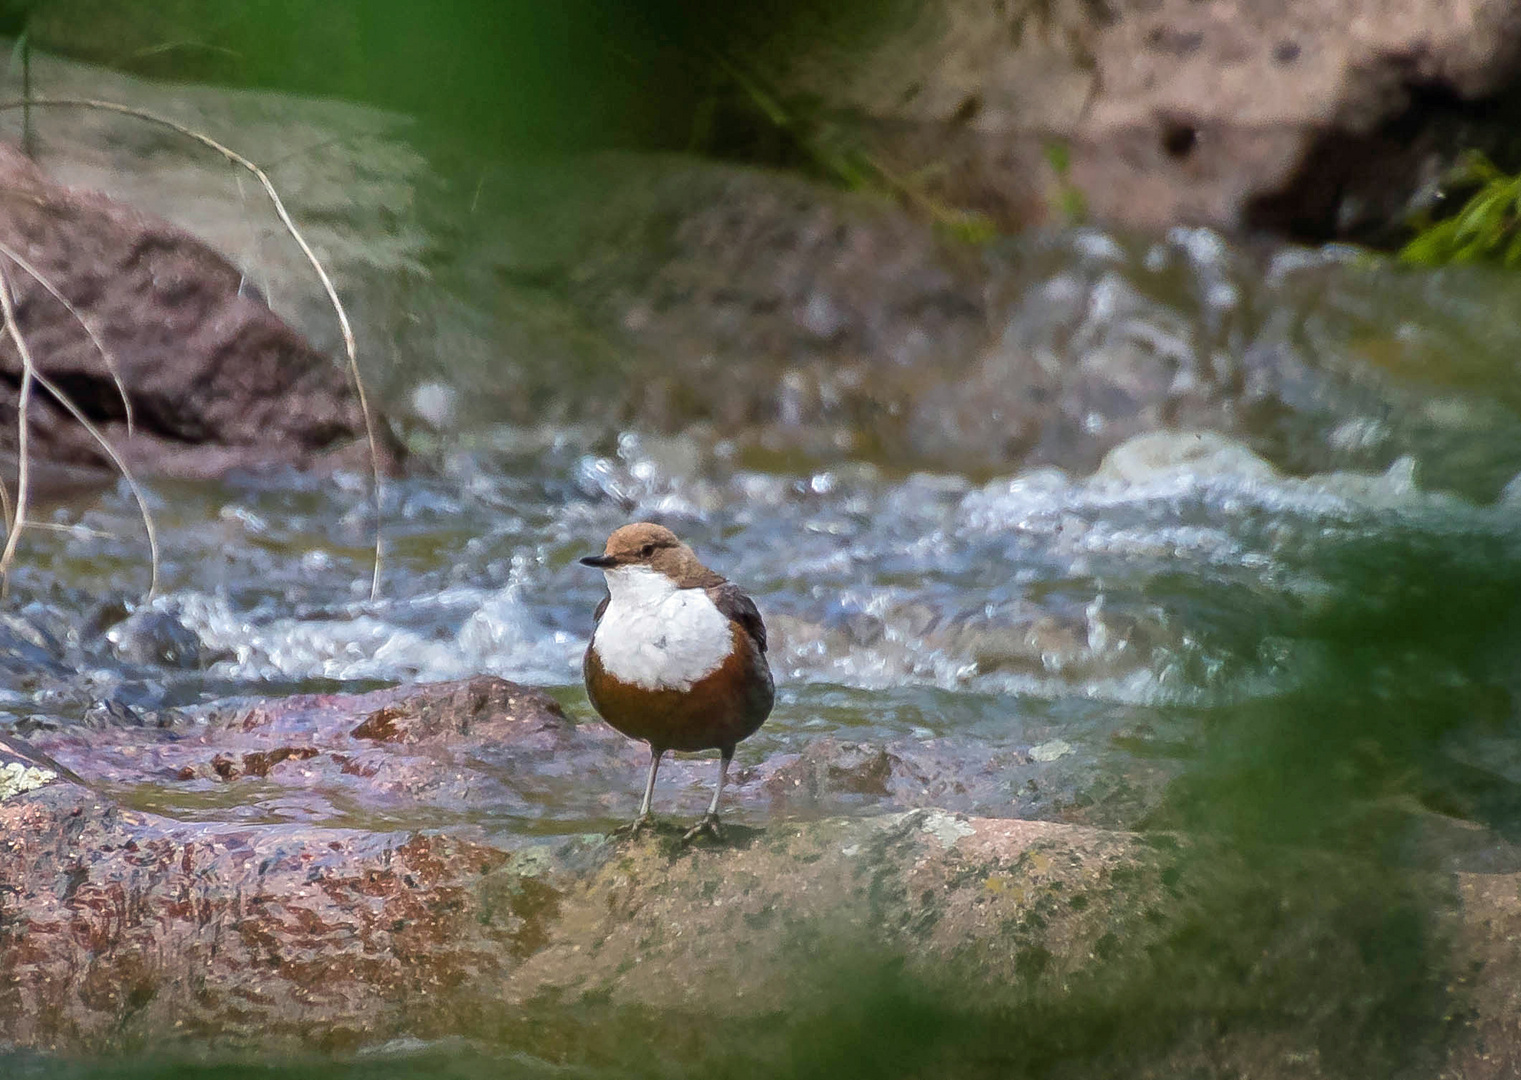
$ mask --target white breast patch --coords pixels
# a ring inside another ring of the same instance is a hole
[[[594,634],[594,645],[604,671],[620,681],[648,689],[688,689],[696,682],[718,670],[733,647],[729,620],[700,588],[678,589],[668,576],[642,565],[604,570],[609,590],[610,602]]]

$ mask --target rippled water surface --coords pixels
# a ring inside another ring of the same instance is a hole
[[[56,530],[33,532],[23,549],[9,647],[38,661],[0,700],[0,709],[19,732],[78,724],[113,702],[145,717],[232,697],[493,674],[550,687],[575,717],[591,719],[579,686],[579,662],[602,582],[575,561],[627,520],[656,519],[675,529],[711,565],[751,590],[771,629],[779,695],[773,719],[739,751],[750,765],[824,737],[903,748],[932,747],[952,768],[994,765],[1000,780],[969,809],[1137,828],[1159,825],[1236,830],[1256,842],[1306,836],[1329,845],[1370,806],[1402,805],[1513,835],[1520,826],[1521,740],[1513,701],[1521,573],[1521,488],[1511,401],[1517,330],[1492,312],[1499,285],[1486,279],[1395,275],[1351,260],[1292,253],[1255,264],[1201,233],[1148,252],[1085,234],[1026,256],[1026,296],[1067,303],[1062,346],[1089,358],[1126,349],[1189,358],[1297,347],[1298,363],[1394,384],[1387,401],[1426,400],[1429,407],[1401,411],[1366,394],[1306,402],[1302,454],[1269,464],[1265,441],[1183,428],[1136,435],[1117,446],[1096,471],[1045,466],[977,476],[907,471],[849,459],[778,472],[719,435],[487,427],[416,439],[429,472],[385,485],[382,598],[369,600],[370,517],[363,478],[242,477],[220,484],[155,483],[150,489],[164,549],[162,597],[142,608],[146,551],[124,490],[50,510]],[[268,794],[254,784],[146,788],[124,796],[166,814],[238,816]],[[512,834],[603,828],[614,812],[569,795],[479,822]],[[1053,343],[1051,305],[1031,307],[1009,331]],[[170,617],[154,633],[131,633],[148,611]]]
[[[1010,812],[1052,812],[1045,800],[1080,797],[1084,782],[1064,774],[1123,769],[1139,747],[1184,747],[1199,736],[1198,713],[1293,692],[1326,675],[1327,640],[1365,620],[1370,632],[1433,586],[1480,589],[1489,578],[1514,583],[1516,504],[1482,506],[1421,489],[1401,462],[1385,474],[1284,478],[1242,447],[1206,433],[1142,436],[1120,448],[1098,474],[1076,478],[1050,468],[981,483],[944,475],[891,476],[850,464],[804,476],[752,473],[692,439],[625,436],[599,454],[568,433],[485,432],[446,457],[439,476],[387,484],[382,599],[370,601],[363,490],[296,479],[153,489],[164,543],[164,594],[149,606],[193,633],[190,655],[163,662],[116,626],[61,658],[80,667],[37,694],[13,691],[2,707],[16,720],[52,715],[65,724],[104,698],[143,712],[235,695],[461,678],[483,671],[553,688],[573,712],[587,716],[578,670],[601,578],[575,561],[625,520],[651,518],[669,523],[714,566],[751,589],[771,628],[780,695],[774,718],[741,751],[751,761],[821,734],[872,742],[947,740],[967,757],[1008,750],[1026,764],[1011,771]],[[131,509],[119,493],[80,514],[60,512],[77,530],[37,533],[25,554],[28,582],[55,574],[81,606],[146,581],[141,545],[99,535],[133,536]],[[69,640],[72,609],[44,600],[29,613],[59,619],[58,640]],[[1051,794],[1019,801],[1019,781],[1039,777],[1052,782]]]

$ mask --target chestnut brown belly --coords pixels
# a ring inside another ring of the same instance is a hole
[[[589,697],[597,712],[615,729],[632,738],[645,741],[657,749],[691,751],[715,748],[732,751],[733,746],[759,728],[772,708],[774,689],[765,658],[741,627],[734,626],[734,648],[722,666],[685,690],[648,689],[618,680],[604,670],[595,651],[589,647],[584,660],[584,674]]]

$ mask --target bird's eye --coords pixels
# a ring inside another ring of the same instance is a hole
[[[655,545],[651,544],[645,544],[641,550],[641,555],[646,558],[651,557],[655,550]]]

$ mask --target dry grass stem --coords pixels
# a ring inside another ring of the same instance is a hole
[[[155,526],[145,496],[125,462],[101,431],[63,391],[37,368],[15,318],[14,303],[8,274],[0,268],[0,311],[4,318],[6,332],[16,346],[23,368],[23,376],[18,402],[17,496],[13,515],[4,485],[0,482],[0,499],[4,504],[7,534],[4,550],[0,554],[0,596],[8,595],[10,567],[23,529],[49,529],[50,524],[26,521],[29,492],[29,425],[27,416],[33,382],[40,386],[80,423],[102,448],[125,480],[138,507],[150,548],[150,584],[146,599],[156,596],[160,558]],[[0,249],[9,257],[9,252],[0,245]]]
[[[0,597],[8,596],[10,580],[9,574],[22,530],[25,526],[29,491],[29,467],[28,463],[29,433],[28,413],[35,374],[34,366],[29,350],[16,322],[13,300],[8,277],[4,270],[0,268],[0,314],[3,314],[5,330],[16,346],[23,370],[18,399],[18,457],[14,516],[8,529],[3,550],[0,554]]]
[[[187,39],[188,40],[166,42],[142,48],[122,55],[114,62],[118,65],[126,65],[136,61],[152,58],[159,55],[178,50],[189,51],[200,51],[220,54],[229,58],[241,60],[244,56],[236,50],[223,46]]]
[[[292,219],[274,185],[264,170],[247,158],[207,135],[178,122],[151,112],[113,102],[90,99],[52,99],[27,97],[0,102],[0,111],[39,107],[91,109],[130,116],[171,129],[209,148],[250,172],[259,180],[283,225],[298,245],[317,275],[336,314],[343,337],[349,372],[359,400],[370,457],[375,538],[371,598],[378,598],[383,556],[381,521],[383,501],[382,479],[375,423],[357,361],[357,348],[350,321],[328,273]],[[4,557],[0,555],[0,574],[5,566]],[[12,528],[11,536],[20,530]],[[8,541],[7,551],[14,546]]]
[[[31,364],[29,352],[23,360],[24,377],[29,364],[31,377],[85,428],[107,455],[126,481],[138,507],[150,548],[150,600],[157,592],[159,556],[155,526],[145,497],[127,465],[104,435],[60,388]],[[133,435],[134,427],[130,401],[113,355],[105,347],[85,317],[51,282],[23,257],[7,245],[0,243],[0,254],[8,258],[33,278],[61,303],[79,323],[102,357],[122,398],[128,435]],[[3,502],[8,533],[19,533],[11,514],[8,496],[0,484],[0,498]],[[18,468],[18,504],[21,500],[19,474],[25,463],[25,454],[20,453]],[[23,520],[20,528],[41,528],[45,526]],[[14,330],[11,337],[17,342],[19,352],[25,345]],[[6,308],[7,319],[11,311]]]
[[[245,286],[249,284],[250,269],[260,269],[263,264],[259,232],[248,212],[248,204],[244,185],[243,172],[235,166],[230,165],[237,190],[243,221],[247,226],[249,247],[247,256],[248,268],[242,269],[239,287],[239,295],[243,295]],[[274,296],[268,274],[264,273],[255,287],[260,291],[264,302],[267,306],[274,307]]]
[[[150,585],[145,599],[150,600],[157,594],[160,559],[156,528],[144,494],[125,462],[102,432],[57,385],[39,371],[34,371],[34,378],[96,441],[123,477],[138,507],[150,548]]]
[[[0,253],[11,260],[50,293],[69,313],[79,324],[101,357],[117,389],[123,405],[126,428],[129,437],[135,433],[134,412],[117,362],[101,340],[88,319],[54,284],[19,253],[4,243],[0,243]]]
[[[14,518],[9,492],[3,481],[0,481],[0,513],[3,513],[5,531],[13,528]]]

